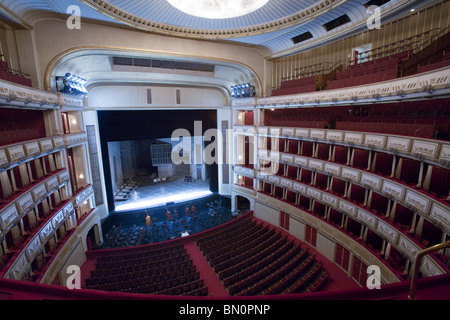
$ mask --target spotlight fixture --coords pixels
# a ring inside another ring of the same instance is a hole
[[[243,98],[254,97],[256,94],[255,87],[253,86],[249,83],[244,83],[246,84],[240,84],[233,86],[231,86],[231,94],[232,98]]]
[[[88,81],[78,76],[74,75],[70,73],[67,73],[63,76],[56,76],[56,87],[57,91],[62,93],[79,96],[85,95],[88,93],[85,86]]]

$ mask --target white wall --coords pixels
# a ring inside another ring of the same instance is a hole
[[[106,194],[105,185],[105,178],[103,169],[102,152],[99,133],[97,113],[96,111],[84,111],[83,115],[84,117],[84,121],[85,125],[93,125],[96,130],[96,140],[98,156],[100,176],[101,178],[102,193],[103,199],[103,205],[97,206],[99,214],[101,219],[103,219],[107,217],[109,213],[107,209],[108,207],[108,202]]]
[[[279,227],[280,215],[280,211],[271,207],[268,206],[260,203],[261,202],[256,201],[255,206],[255,217],[265,221],[275,226]]]
[[[108,149],[110,166],[112,189],[113,187],[113,193],[117,192],[123,184],[122,164],[121,157],[120,142],[108,142]]]
[[[233,174],[231,168],[232,159],[233,153],[233,138],[232,134],[228,135],[221,132],[222,128],[222,121],[228,121],[228,125],[229,131],[231,134],[232,122],[232,112],[231,108],[222,108],[217,110],[217,126],[218,130],[222,135],[222,139],[225,139],[227,149],[226,152],[227,159],[224,159],[224,152],[223,148],[219,144],[223,144],[220,141],[218,144],[218,156],[219,161],[218,170],[218,185],[219,193],[223,195],[231,195],[231,187],[233,180]],[[228,183],[224,184],[223,170],[222,166],[228,166]]]
[[[328,259],[331,261],[335,261],[335,246],[336,246],[335,242],[331,240],[325,236],[319,231],[317,234],[316,249],[323,255]]]
[[[223,107],[226,102],[225,96],[217,89],[163,87],[161,86],[121,85],[110,85],[106,86],[98,86],[92,87],[89,91],[88,103],[90,108],[100,109],[147,108],[198,108],[202,107],[213,108]],[[147,102],[147,89],[151,89],[152,97],[151,105]],[[180,89],[180,104],[176,104],[176,90]]]
[[[291,217],[290,216],[289,227],[289,232],[295,237],[303,241],[305,240],[305,224]]]

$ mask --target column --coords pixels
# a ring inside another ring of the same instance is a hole
[[[372,150],[370,150],[369,153],[368,162],[368,166],[367,170],[369,171],[371,170],[372,162]]]
[[[416,187],[419,188],[421,188],[422,187],[422,183],[424,167],[424,163],[425,162],[421,161],[420,166],[418,180]]]
[[[365,191],[365,193],[363,206],[366,207],[368,202],[368,196],[369,190],[366,186]]]
[[[395,176],[396,164],[396,160],[397,156],[395,155],[394,154],[393,160],[391,173],[390,178],[394,178]]]

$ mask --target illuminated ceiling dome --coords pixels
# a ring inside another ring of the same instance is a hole
[[[266,4],[269,0],[192,0],[167,0],[170,4],[181,11],[193,16],[211,19],[222,19],[238,17],[244,15],[245,15],[257,10]]]

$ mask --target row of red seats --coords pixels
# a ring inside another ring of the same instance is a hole
[[[387,56],[380,58],[374,59],[366,62],[353,64],[347,67],[347,70],[362,69],[364,69],[372,65],[378,65],[382,64],[389,66],[391,62],[392,63],[397,63],[401,60],[406,59],[410,55],[410,51],[404,51],[406,52],[402,52]]]
[[[12,71],[9,67],[7,62],[5,61],[0,60],[0,79],[12,82],[21,85],[32,87],[32,83],[31,79],[20,73]]]
[[[430,185],[429,189],[416,188],[417,183],[423,186],[424,174],[419,182],[420,161],[413,160],[398,156],[394,158],[393,156],[382,152],[370,152],[366,150],[355,148],[353,150],[353,163],[350,165],[351,147],[335,146],[330,149],[331,145],[321,143],[317,143],[317,156],[313,156],[310,148],[305,148],[313,142],[302,141],[298,147],[292,148],[293,153],[280,147],[280,152],[284,152],[305,157],[328,161],[331,149],[335,157],[332,162],[350,166],[355,168],[371,172],[378,175],[382,176],[386,179],[392,179],[408,185],[425,194],[441,200],[448,197],[450,185],[450,170],[434,166],[430,178]],[[327,187],[327,175],[319,172],[313,173],[311,169],[301,168],[301,172],[296,166],[285,164],[279,166],[279,170],[275,174],[281,177],[286,177],[306,184],[310,184],[325,190]],[[340,180],[338,178],[334,178],[331,188],[342,196],[347,191],[343,190],[345,184],[337,185]],[[403,162],[402,169],[396,173],[395,178],[391,177],[393,167],[398,167],[401,161]],[[362,199],[364,192],[361,191],[359,200]],[[369,169],[369,163],[371,163],[371,167]],[[357,195],[353,192],[353,196]],[[353,199],[358,200],[354,196]]]
[[[313,92],[317,90],[315,82],[314,84],[302,85],[303,86],[294,87],[290,87],[275,89],[272,92],[272,96],[286,95],[293,94],[298,94],[302,93]]]
[[[211,252],[204,254],[209,262],[210,260],[212,264],[225,260],[250,248],[252,242],[258,240],[262,241],[271,235],[268,231],[268,227],[262,228],[258,225],[256,225],[252,228],[248,229],[241,235],[237,237],[232,238],[236,240],[224,245],[221,244]]]
[[[256,295],[261,295],[272,286],[277,283],[286,284],[287,288],[292,284],[287,280],[291,278],[291,275],[297,278],[302,279],[304,269],[315,259],[311,256],[307,256],[309,257],[305,260],[301,257],[292,259],[281,268],[276,271],[269,276],[259,281],[239,292],[235,295],[243,296]],[[322,262],[315,262],[313,268],[315,272],[319,270],[322,266]]]
[[[225,253],[210,260],[210,264],[217,266],[218,271],[222,266],[222,264],[227,265],[229,264],[228,260],[241,255],[246,254],[248,250],[250,250],[260,243],[266,241],[275,235],[275,230],[268,231],[268,227],[260,230],[254,234],[244,239],[248,242],[243,244],[242,243],[234,248],[229,248],[230,251]],[[226,263],[222,262],[226,261]]]
[[[345,87],[363,85],[371,83],[396,79],[398,72],[398,64],[401,60],[406,59],[410,54],[409,50],[362,63],[351,65],[345,70],[337,72],[336,79],[328,82],[328,89],[336,89]],[[280,88],[272,90],[272,96],[295,94],[313,92],[317,90],[316,80],[316,76],[297,79],[282,81],[280,87]]]
[[[235,232],[229,234],[229,236],[213,242],[205,246],[201,246],[201,249],[204,253],[205,257],[209,260],[226,253],[229,248],[235,248],[237,243],[239,243],[244,240],[255,232],[261,231],[261,226],[255,222],[250,223],[244,228],[240,228],[235,230]]]
[[[430,125],[449,124],[450,120],[448,116],[442,115],[444,116],[428,117],[425,116],[421,117],[393,116],[392,118],[378,116],[368,117],[370,116],[352,117],[339,117],[335,122],[342,122],[365,123],[378,123],[401,124],[407,124]]]
[[[290,249],[291,244],[288,242],[286,237],[283,237],[278,233],[272,237],[272,242],[267,242],[267,246],[262,247],[260,251],[256,252],[252,255],[249,255],[246,259],[242,259],[234,264],[230,264],[227,268],[217,272],[219,278],[224,281],[224,283],[226,286],[230,285],[237,280],[227,280],[229,278],[234,276],[239,277],[239,273],[244,271],[251,266],[258,265],[262,261],[268,262],[273,261],[270,259],[276,259],[279,255],[284,253],[286,250]],[[225,284],[225,280],[228,283]]]
[[[241,261],[245,260],[261,251],[267,246],[274,241],[279,238],[280,234],[274,233],[268,238],[262,242],[256,245],[244,252],[240,254],[235,256],[229,257],[225,260],[220,261],[211,261],[211,265],[213,262],[215,263],[213,266],[215,272],[218,273],[228,268],[233,266]]]
[[[268,274],[271,274],[275,272],[291,261],[297,258],[302,259],[307,254],[305,250],[301,251],[301,249],[297,246],[292,246],[291,249],[284,253],[280,256],[275,259],[268,261],[265,266],[256,270],[250,274],[240,272],[236,274],[237,280],[236,282],[229,285],[228,288],[228,292],[233,295],[241,291],[266,278]]]
[[[99,283],[93,284],[88,281],[89,285],[86,287],[89,289],[106,291],[132,293],[168,295],[190,295],[194,296],[207,295],[208,290],[204,285],[204,280],[200,279],[199,272],[196,272],[194,266],[189,268],[181,269],[176,273],[173,273],[174,277],[157,282],[152,282],[150,277],[134,279],[127,279],[110,283]]]
[[[430,243],[423,241],[425,238],[430,239],[430,235],[439,240],[442,234],[441,230],[427,222],[428,228],[431,230],[425,234],[425,232],[421,235],[416,234],[414,235],[409,232],[409,228],[403,228],[403,225],[394,219],[385,217],[385,212],[376,213],[375,210],[366,206],[365,209],[372,211],[376,214],[380,215],[383,219],[401,232],[408,236],[409,239],[421,246],[426,247],[430,245],[436,244],[436,240]],[[333,223],[330,219],[331,217],[322,216],[319,218],[326,220],[331,224],[338,228],[342,231],[359,241],[363,241],[360,237],[360,232],[363,225],[359,222],[348,217],[348,224],[346,228],[342,228],[341,224],[343,220],[343,218],[346,214],[333,209],[334,212],[338,212],[342,218],[337,219],[337,223]],[[310,204],[313,199],[302,195],[299,198],[308,200],[306,202],[302,201],[298,204],[292,204],[309,213],[315,215],[313,211],[310,211]],[[367,242],[362,242],[368,249],[376,254],[379,253],[378,249],[374,247],[374,244],[369,242],[369,237]],[[353,196],[345,199],[352,202],[356,205],[362,207],[361,199],[357,199]],[[340,194],[329,190],[328,192],[337,196],[344,197],[342,193]],[[378,239],[379,235],[373,234],[374,237]],[[412,221],[413,216],[411,213],[410,217]],[[267,195],[274,197],[271,193]],[[388,260],[386,263],[389,266]],[[334,180],[339,180],[335,178]]]
[[[55,245],[47,254],[44,258],[43,264],[38,271],[33,270],[32,279],[35,283],[42,283],[43,276],[45,276],[49,269],[53,264],[55,260],[58,256],[60,252],[64,247],[65,245],[78,230],[74,227],[73,229],[65,231],[64,235],[59,238]]]
[[[307,275],[297,280],[294,284],[281,293],[288,294],[300,292],[309,281],[313,283],[304,291],[309,292],[314,292],[319,291],[326,282],[330,276],[330,272],[326,270],[321,269],[317,269],[317,267],[310,269]],[[317,277],[318,270],[321,270],[321,274]],[[316,280],[311,280],[314,279]]]
[[[225,277],[223,272],[218,275],[223,282],[226,287],[230,287],[234,284],[246,278],[251,276],[260,270],[264,269],[267,266],[272,262],[284,256],[294,248],[294,241],[288,241],[279,247],[273,252],[265,256],[261,259],[255,263],[249,265],[244,268],[235,268],[234,272],[230,272],[230,275]]]
[[[284,255],[266,266],[267,270],[272,275],[268,277],[264,269],[263,269],[244,279],[238,282],[229,288],[230,293],[238,295],[243,291],[256,285],[257,286],[261,285],[266,289],[260,290],[262,294],[266,294],[266,291],[271,287],[269,278],[274,277],[276,284],[286,286],[290,283],[292,278],[296,278],[302,275],[305,268],[314,262],[314,257],[308,254],[308,250],[301,250],[297,245]],[[278,272],[285,270],[286,274],[281,274]],[[253,294],[257,294],[260,292],[252,293]],[[292,272],[288,269],[291,268]]]
[[[41,134],[41,130],[38,128],[29,127],[27,128],[20,129],[5,131],[0,131],[0,145],[6,145],[35,139],[42,138]]]
[[[336,78],[338,80],[352,77],[356,77],[369,74],[378,73],[384,71],[390,70],[397,69],[398,61],[396,60],[385,60],[387,61],[378,62],[376,61],[370,64],[364,66],[349,68],[347,70],[341,71],[337,73]]]
[[[244,231],[253,225],[256,225],[256,221],[252,220],[251,216],[247,216],[243,219],[239,220],[239,221],[219,230],[218,230],[211,234],[203,236],[202,238],[197,240],[196,243],[200,250],[207,252],[216,246],[217,243],[233,237],[238,234]]]
[[[193,265],[189,256],[185,251],[180,253],[175,253],[170,257],[161,259],[157,257],[153,258],[151,257],[143,259],[139,258],[140,259],[126,260],[120,261],[120,257],[116,262],[106,262],[96,263],[96,269],[91,271],[91,277],[101,277],[105,275],[117,275],[127,273],[133,273],[140,274],[143,272],[151,271],[155,275],[159,275],[164,274],[170,271],[177,271],[178,267],[177,264],[183,264],[184,267]]]
[[[443,55],[442,59],[440,61],[427,65],[418,67],[418,73],[426,72],[450,66],[450,53]]]
[[[113,285],[128,281],[136,281],[148,284],[154,284],[167,281],[181,277],[185,275],[196,273],[195,267],[191,261],[182,261],[174,263],[174,267],[171,266],[169,272],[156,272],[152,269],[142,269],[142,267],[136,268],[132,265],[128,266],[128,269],[123,269],[122,272],[117,272],[112,270],[104,269],[102,271],[98,270],[90,270],[90,277],[85,279],[85,283],[86,287],[91,288],[101,285]]]
[[[205,257],[214,257],[208,261],[224,284],[227,288],[229,293],[233,295],[245,294],[246,295],[253,295],[260,294],[277,281],[280,281],[287,286],[291,284],[293,280],[298,278],[303,270],[302,266],[302,262],[312,259],[308,254],[306,250],[301,249],[300,245],[290,241],[272,228],[264,227],[258,223],[258,231],[253,228],[250,236],[242,237],[238,234],[232,236],[216,239],[215,245],[211,245],[207,248],[200,246]],[[213,254],[216,251],[223,253],[218,256]],[[248,288],[253,288],[247,292]]]
[[[149,294],[198,295],[207,295],[207,290],[186,250],[183,246],[175,246],[174,250],[162,251],[154,251],[132,254],[127,254],[126,256],[116,255],[113,253],[108,257],[101,258],[96,264],[96,269],[90,272],[92,277],[85,279],[86,287],[90,289],[99,290]]]
[[[163,295],[174,295],[178,296],[182,295],[187,296],[208,296],[208,287],[204,285],[204,280],[200,279],[195,281],[184,284],[184,283],[177,286],[160,291],[156,294]]]
[[[340,89],[340,88],[356,86],[385,81],[392,80],[397,78],[397,69],[391,69],[393,70],[379,72],[375,73],[365,74],[365,75],[348,78],[337,80],[332,80],[328,82],[328,89]]]
[[[354,131],[369,132],[389,134],[395,134],[399,135],[427,138],[433,139],[436,132],[435,125],[409,124],[404,124],[380,123],[358,122],[336,122],[336,130],[343,130]]]
[[[312,76],[310,77],[305,77],[297,79],[282,81],[280,87],[281,88],[285,88],[302,86],[314,84],[316,83],[317,76]]]
[[[32,228],[30,225],[29,229],[25,229],[23,234],[19,240],[12,246],[8,248],[7,254],[3,255],[3,267],[0,272],[0,275],[4,275],[22,252],[29,244],[35,235],[39,233],[47,222],[53,218],[56,213],[64,206],[70,201],[67,200],[57,205],[46,214],[42,213],[39,217],[40,218]]]
[[[183,245],[176,245],[178,246],[173,246],[156,249],[131,252],[124,254],[113,254],[109,253],[102,255],[96,257],[96,263],[100,266],[104,263],[117,263],[121,264],[123,263],[128,264],[143,263],[150,258],[155,259],[161,260],[165,260],[173,256],[180,255],[185,255],[186,251]]]

